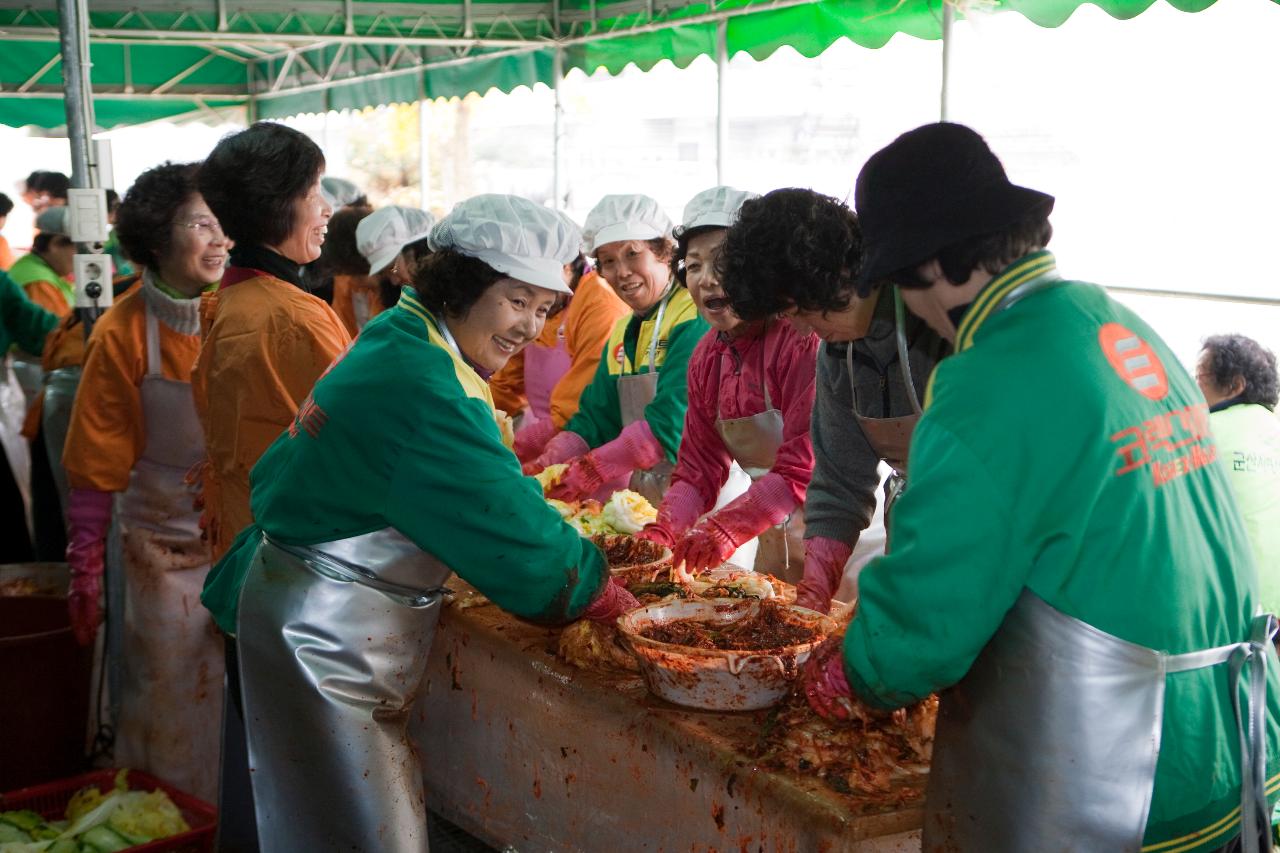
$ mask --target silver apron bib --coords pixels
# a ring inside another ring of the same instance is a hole
[[[259,840],[263,852],[338,850],[386,853],[424,853],[428,849],[422,773],[419,758],[407,735],[408,716],[417,697],[442,604],[442,589],[452,570],[390,527],[369,534],[304,547],[285,544],[264,535],[241,592],[237,644]]]
[[[784,419],[782,413],[773,406],[763,368],[761,374],[765,410],[755,415],[732,419],[721,418],[717,410],[716,429],[731,456],[754,482],[770,472],[776,461],[777,453],[784,441]],[[804,551],[803,543],[804,525],[803,506],[798,506],[781,524],[773,526],[760,534],[755,566],[757,570],[773,574],[792,584],[798,583],[803,577]],[[765,356],[762,340],[762,361]]]
[[[42,420],[49,463],[57,490],[63,517],[66,517],[69,485],[62,459],[74,400],[81,378],[82,370],[81,366],[69,366],[50,371],[44,378],[44,399]]]
[[[5,454],[5,463],[9,466],[23,502],[28,538],[34,541],[31,499],[31,463],[30,444],[22,434],[27,408],[27,399],[17,374],[18,363],[12,356],[4,355],[0,373],[0,444]]]
[[[1051,847],[1056,851],[1135,853],[1140,850],[1151,803],[1163,721],[1165,675],[1228,663],[1230,688],[1237,699],[1247,665],[1249,704],[1243,712],[1237,704],[1244,772],[1245,851],[1255,851],[1257,834],[1246,829],[1267,818],[1262,778],[1265,766],[1265,668],[1276,629],[1275,616],[1260,616],[1254,621],[1248,642],[1174,656],[1122,640],[1055,609],[1026,589],[962,681],[942,694],[925,808],[923,849],[984,853],[1019,853]]]
[[[625,427],[644,418],[645,408],[655,399],[659,374],[655,366],[655,359],[662,322],[674,288],[659,304],[656,320],[647,355],[648,372],[620,376],[617,382],[621,425]],[[655,506],[659,505],[670,484],[670,478],[676,466],[664,457],[654,467],[645,470],[636,469],[631,476],[628,488],[641,494]]]
[[[118,764],[145,770],[209,802],[216,796],[224,651],[208,611],[200,605],[200,596],[210,564],[208,547],[202,540],[192,494],[184,481],[187,471],[204,457],[203,431],[197,416],[190,383],[166,379],[162,374],[158,322],[149,308],[146,312],[147,371],[140,386],[147,445],[131,472],[128,488],[117,496],[116,507],[124,579],[124,603],[119,706],[114,759]]]

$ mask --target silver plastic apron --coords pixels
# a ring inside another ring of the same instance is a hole
[[[1161,738],[1166,674],[1226,664],[1236,707],[1243,769],[1244,852],[1255,853],[1258,833],[1247,831],[1268,819],[1263,779],[1265,768],[1265,669],[1276,630],[1275,616],[1257,616],[1246,642],[1174,656],[1119,639],[1055,609],[1026,589],[962,681],[942,694],[925,808],[923,849],[988,853],[1018,853],[1035,850],[1123,853],[1140,851],[1148,817]],[[1247,685],[1248,705],[1239,707],[1240,688]]]
[[[222,645],[208,611],[199,602],[210,561],[208,547],[202,540],[192,494],[184,481],[187,471],[204,456],[204,443],[190,384],[163,377],[158,322],[149,307],[146,312],[147,371],[140,386],[147,446],[130,473],[129,486],[116,500],[125,590],[119,705],[114,758],[120,766],[139,768],[207,801],[216,799],[222,686],[224,665]]]
[[[31,498],[31,461],[30,444],[22,434],[27,408],[27,399],[17,374],[18,362],[11,356],[5,354],[0,375],[0,445],[3,449],[6,462],[10,468],[22,499],[25,510],[28,538],[34,541]]]
[[[81,366],[69,366],[50,371],[44,378],[44,400],[42,414],[45,444],[53,477],[57,490],[63,518],[66,518],[69,487],[66,473],[62,460],[74,400],[81,378],[82,370]]]
[[[676,291],[674,288],[660,301],[647,355],[648,372],[623,375],[618,378],[617,383],[621,425],[625,427],[644,418],[645,408],[655,399],[659,374],[655,366],[656,351],[663,320],[668,303]],[[656,507],[669,487],[675,465],[664,457],[655,466],[646,470],[637,469],[632,474],[628,488],[641,494]]]
[[[340,850],[385,853],[424,853],[428,849],[422,770],[406,729],[418,693],[442,604],[442,589],[452,570],[390,527],[365,535],[304,547],[285,544],[264,535],[241,592],[237,641],[259,843],[264,852]]]
[[[770,472],[776,461],[777,453],[784,441],[784,419],[781,411],[773,406],[763,368],[761,378],[765,410],[757,414],[740,418],[726,419],[720,417],[718,402],[716,428],[728,452],[753,482]],[[803,542],[804,526],[803,506],[799,506],[780,524],[772,527],[760,534],[755,566],[757,570],[776,575],[789,583],[796,584],[803,578],[804,550]],[[761,360],[765,357],[763,339]]]

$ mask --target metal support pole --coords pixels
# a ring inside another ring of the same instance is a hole
[[[553,83],[554,105],[553,140],[553,208],[561,211],[566,199],[566,195],[562,140],[564,129],[564,115],[562,96],[562,84],[564,76],[563,61],[563,50],[557,47],[553,52]]]
[[[428,100],[424,96],[418,101],[419,157],[420,181],[420,207],[425,210],[429,210],[430,194],[430,168]]]
[[[716,183],[722,186],[725,182],[725,164],[727,152],[727,138],[728,120],[725,102],[725,89],[728,70],[727,45],[727,20],[721,20],[717,23],[716,36],[716,62],[717,66],[716,87]]]
[[[89,143],[93,125],[90,79],[89,75],[87,13],[81,18],[82,9],[79,0],[58,0],[60,27],[60,48],[65,91],[64,101],[71,152],[72,174],[72,186],[86,188],[91,186]]]
[[[943,5],[942,34],[942,66],[940,100],[940,115],[941,121],[948,121],[949,111],[948,100],[952,42],[955,11],[953,4],[948,0],[944,0]]]

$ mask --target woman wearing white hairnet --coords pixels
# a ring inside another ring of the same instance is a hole
[[[562,266],[576,254],[580,235],[553,212],[517,197],[487,194],[462,203],[431,231],[432,251],[395,307],[375,317],[314,387],[290,427],[264,454],[252,474],[253,523],[211,573],[202,598],[221,628],[235,639],[242,699],[259,841],[265,851],[333,850],[427,851],[421,767],[405,732],[439,615],[443,585],[455,569],[498,605],[528,619],[553,625],[581,617],[611,621],[635,600],[610,580],[601,551],[560,520],[504,443],[485,379],[540,333],[550,307],[565,290]]]

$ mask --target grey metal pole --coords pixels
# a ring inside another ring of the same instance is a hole
[[[949,0],[944,0],[943,5],[942,34],[942,66],[940,100],[940,119],[948,122],[949,110],[948,100],[952,42],[955,13],[954,7]]]
[[[82,8],[78,0],[58,0],[61,60],[65,87],[64,103],[71,151],[72,185],[83,188],[91,187],[89,143],[92,132],[92,107],[89,77],[87,16],[81,17]]]
[[[563,62],[563,50],[557,47],[553,52],[553,84],[554,106],[553,137],[553,208],[560,211],[565,203],[565,176],[562,139],[564,131],[564,114],[562,96],[562,84],[564,75]]]
[[[717,66],[716,89],[716,183],[722,186],[725,182],[725,164],[727,153],[727,140],[728,120],[725,102],[725,91],[728,68],[727,45],[727,20],[723,19],[717,22],[716,37],[716,62]]]
[[[428,102],[424,97],[418,101],[418,109],[420,188],[420,207],[425,210],[429,210],[430,192],[430,167]]]

